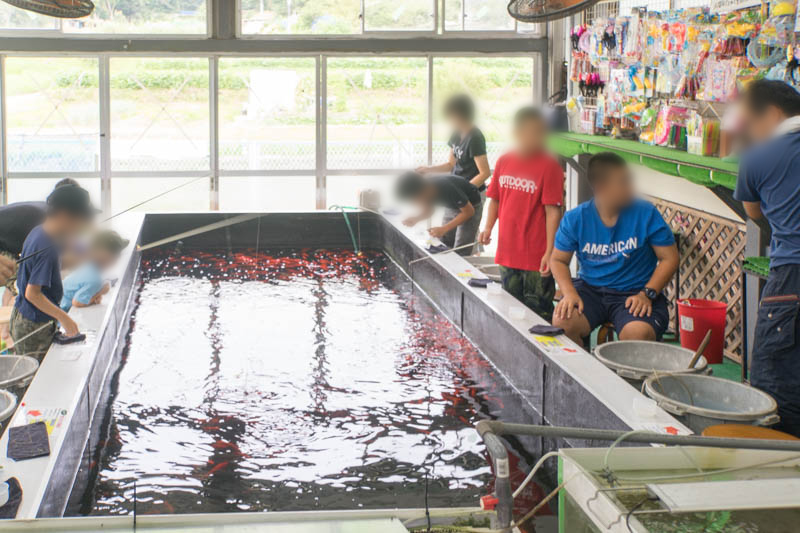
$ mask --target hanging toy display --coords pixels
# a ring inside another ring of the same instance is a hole
[[[724,13],[711,13],[709,8],[691,8],[674,11],[652,12],[641,10],[629,16],[602,17],[573,28],[570,34],[572,53],[570,77],[586,104],[582,129],[586,125],[589,112],[594,110],[592,130],[627,136],[633,130],[641,142],[687,150],[697,155],[710,156],[719,153],[722,135],[718,117],[749,83],[759,78],[782,79],[800,89],[800,46],[796,45],[796,2],[792,0],[774,0],[766,11],[755,6]]]

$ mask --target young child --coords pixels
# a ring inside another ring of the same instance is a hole
[[[441,239],[450,232],[465,225],[473,235],[477,233],[477,226],[473,226],[474,216],[477,206],[481,204],[481,194],[475,186],[460,177],[451,175],[435,176],[427,179],[416,172],[408,172],[399,177],[396,187],[396,192],[399,199],[413,202],[422,207],[421,215],[408,218],[402,222],[408,226],[412,226],[431,217],[436,206],[444,207],[459,213],[441,226],[429,228],[429,234],[433,237]],[[459,255],[466,256],[472,254],[472,248],[468,247],[455,250]]]
[[[18,283],[19,293],[16,299],[10,322],[12,337],[15,341],[15,353],[32,355],[41,360],[49,348],[57,328],[56,321],[60,323],[69,337],[79,334],[78,326],[59,306],[63,293],[60,266],[60,253],[92,220],[97,211],[92,207],[87,190],[74,185],[65,185],[54,190],[47,198],[47,210],[44,222],[32,230],[24,242],[18,272]]]
[[[110,285],[103,282],[102,275],[103,271],[113,266],[129,243],[128,239],[124,239],[115,231],[108,230],[99,232],[94,236],[91,246],[89,259],[63,280],[64,292],[60,306],[65,311],[69,311],[73,305],[77,307],[84,307],[101,303],[102,298],[110,289]]]
[[[621,340],[658,340],[665,331],[669,317],[666,299],[661,292],[679,267],[679,257],[672,232],[656,208],[648,202],[635,197],[631,176],[625,160],[613,153],[600,153],[593,156],[588,162],[588,179],[595,197],[566,213],[557,232],[551,263],[552,274],[564,294],[555,311],[553,324],[564,329],[569,337],[579,343],[596,327],[607,321],[612,321]],[[571,280],[569,263],[576,252],[579,265],[578,279]]]
[[[552,318],[555,284],[550,273],[549,263],[558,226],[561,219],[564,190],[564,174],[557,160],[545,151],[545,142],[547,129],[544,117],[538,109],[524,106],[514,117],[515,148],[498,159],[487,194],[490,201],[485,228],[480,235],[480,243],[489,244],[494,225],[499,219],[498,241],[495,261],[499,265],[504,289],[549,322]]]

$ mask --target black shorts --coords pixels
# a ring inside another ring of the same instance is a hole
[[[669,312],[666,297],[661,293],[653,302],[651,316],[637,317],[633,316],[625,306],[626,299],[642,290],[628,291],[620,291],[612,289],[594,287],[580,279],[574,279],[573,283],[584,304],[584,313],[592,330],[607,322],[612,322],[618,335],[629,322],[639,321],[649,323],[656,333],[656,338],[660,340],[669,323]]]

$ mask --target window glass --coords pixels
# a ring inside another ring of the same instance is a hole
[[[444,8],[444,16],[443,23],[445,31],[463,31],[462,0],[440,0]]]
[[[468,31],[515,31],[515,20],[508,14],[506,3],[493,0],[454,0],[447,2],[445,13],[445,28],[449,31],[463,30]]]
[[[448,96],[465,92],[474,99],[476,106],[476,124],[486,137],[489,162],[492,167],[496,160],[507,148],[513,114],[520,106],[532,104],[533,80],[533,59],[529,57],[482,57],[478,58],[434,58],[434,99],[433,103],[434,117],[433,164],[446,163],[450,149],[446,143],[452,133],[442,117],[442,107]]]
[[[206,170],[210,168],[209,153],[209,61],[204,58],[112,58],[110,64],[111,126],[111,145],[112,171],[159,171]]]
[[[394,205],[393,191],[394,175],[356,176],[337,176],[328,176],[326,180],[327,206],[339,205],[346,206],[358,206],[359,191],[369,189],[378,191],[380,195],[381,206]]]
[[[19,178],[13,177],[8,180],[8,199],[9,203],[15,202],[34,201],[44,201],[52,191],[58,181],[67,176],[61,176],[52,178]],[[89,192],[93,204],[100,209],[101,206],[101,182],[100,178],[77,178],[78,183]]]
[[[60,19],[37,14],[0,2],[0,29],[49,29],[72,34],[207,34],[207,0],[94,0],[95,8],[91,15],[76,19]]]
[[[423,58],[353,58],[329,58],[327,76],[327,166],[331,169],[389,169],[412,168],[427,161],[427,61]]]
[[[315,188],[315,178],[311,176],[263,177],[246,177],[222,176],[220,180],[220,209],[225,211],[282,212],[309,211],[315,210],[316,195]]]
[[[281,34],[361,34],[361,0],[252,0],[241,0],[241,14],[242,34],[247,35],[258,34],[262,35]]]
[[[112,177],[111,182],[111,200],[110,213],[117,213],[155,196],[192,180],[192,177]],[[202,212],[210,210],[210,178],[197,180],[179,189],[148,202],[133,210],[137,212]]]
[[[6,61],[6,102],[8,137],[8,164],[10,172],[90,172],[99,170],[99,122],[98,59],[74,58],[9,57]]]
[[[59,28],[59,21],[55,18],[42,15],[26,10],[12,6],[4,2],[0,1],[0,29],[26,29],[55,30]]]
[[[207,9],[206,0],[95,0],[95,11],[88,17],[77,19],[63,19],[63,31],[67,33],[110,34],[207,34]]]
[[[399,2],[395,0],[364,0],[364,18],[366,31],[432,31],[434,27],[434,17],[433,0],[406,0]]]
[[[316,161],[315,152],[316,126],[315,94],[315,60],[311,58],[271,59],[244,58],[222,58],[219,63],[220,167],[226,170],[314,169]]]

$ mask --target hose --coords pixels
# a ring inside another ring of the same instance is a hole
[[[553,451],[545,454],[539,459],[530,472],[527,476],[519,486],[512,494],[512,499],[516,498],[524,489],[530,482],[546,460],[552,457],[562,455],[557,451]]]
[[[338,210],[342,213],[348,229],[353,245],[356,255],[360,255],[360,250],[356,238],[346,211],[345,212],[346,207],[334,205],[329,208],[331,210]]]

